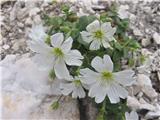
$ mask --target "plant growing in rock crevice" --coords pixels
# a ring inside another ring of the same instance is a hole
[[[48,32],[45,31],[42,25],[38,27],[33,27],[30,37],[32,40],[28,42],[28,44],[32,51],[36,52],[36,55],[34,57],[34,61],[44,70],[51,70],[50,75],[53,80],[55,76],[59,79],[65,79],[59,86],[63,95],[70,95],[74,98],[79,98],[77,99],[85,98],[87,94],[97,104],[98,112],[97,120],[105,120],[110,118],[116,120],[125,120],[125,113],[128,109],[126,105],[126,100],[128,93],[125,87],[130,86],[134,83],[133,75],[134,77],[134,71],[129,68],[125,70],[122,70],[121,65],[121,60],[122,58],[127,60],[130,67],[135,64],[136,60],[134,55],[140,47],[140,45],[134,39],[129,37],[126,33],[128,28],[128,20],[119,18],[114,6],[111,7],[110,10],[100,13],[100,18],[93,15],[79,17],[73,12],[68,11],[70,6],[62,5],[63,16],[53,16],[44,15],[44,26],[49,27]],[[53,108],[57,108],[59,105],[57,100],[56,102],[52,104]]]

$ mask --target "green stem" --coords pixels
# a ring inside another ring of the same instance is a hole
[[[61,99],[63,95],[62,95],[58,98],[57,102],[59,102]]]
[[[103,102],[102,107],[103,112],[105,112],[106,104],[106,98]]]
[[[102,107],[101,107],[97,117],[97,120],[107,120],[103,117],[105,116],[106,108],[106,98],[103,102]]]
[[[54,30],[54,26],[52,26],[49,31],[48,34],[49,35],[51,35],[53,30]]]
[[[129,45],[127,44],[131,41],[129,40],[122,46],[123,48],[127,45]]]

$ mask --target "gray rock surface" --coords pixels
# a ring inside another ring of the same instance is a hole
[[[64,97],[60,101],[60,105],[59,109],[55,110],[51,109],[51,104],[58,99],[61,94],[59,87],[60,80],[55,79],[51,84],[48,78],[48,71],[40,71],[34,63],[28,57],[28,55],[19,56],[13,55],[7,55],[4,60],[3,59],[0,63],[0,68],[2,71],[3,75],[1,79],[2,83],[2,119],[68,119],[79,120],[79,113],[77,101],[73,99],[70,97]]]

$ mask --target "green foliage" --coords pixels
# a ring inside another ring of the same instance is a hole
[[[59,108],[59,103],[60,102],[56,101],[51,104],[51,108],[55,110]]]
[[[49,73],[49,78],[52,80],[54,80],[56,77],[54,70],[51,70]]]
[[[111,104],[108,99],[107,102],[106,105],[107,103],[106,108],[106,119],[113,120],[123,120],[125,115],[125,113],[128,109],[127,104],[126,106],[126,101],[124,100],[120,100],[122,101],[116,104]]]
[[[96,120],[126,120],[124,119],[125,117],[125,112],[128,111],[128,108],[126,104],[126,100],[121,100],[119,103],[115,104],[110,103],[109,99],[107,97],[99,107],[99,112]]]
[[[45,43],[49,45],[51,45],[51,39],[49,35],[48,35],[45,40]]]
[[[76,25],[76,27],[80,30],[78,31],[82,31],[85,30],[87,25],[94,21],[96,18],[96,17],[91,15],[89,16],[84,16],[80,17]]]

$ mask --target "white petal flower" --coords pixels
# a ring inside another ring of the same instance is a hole
[[[40,25],[33,25],[30,33],[29,36],[32,40],[39,41],[44,41],[44,40],[47,35],[45,32],[45,28],[41,25],[43,24],[38,24]]]
[[[116,28],[112,28],[111,23],[107,22],[105,23],[101,23],[97,20],[94,21],[87,26],[86,29],[88,31],[82,31],[81,33],[83,40],[87,43],[91,43],[90,46],[90,48],[88,49],[92,50],[96,50],[100,49],[101,45],[102,46],[106,48],[110,47],[110,46],[109,42],[115,39],[114,38],[113,36],[116,31]]]
[[[133,111],[129,113],[127,112],[126,111],[125,116],[126,120],[139,120],[138,115],[135,111]]]
[[[80,66],[82,63],[83,56],[81,54],[78,50],[71,50],[73,40],[70,36],[67,40],[64,40],[64,38],[63,33],[57,33],[51,36],[51,43],[52,47],[48,45],[43,41],[41,39],[37,40],[37,38],[35,41],[35,38],[28,42],[28,44],[31,50],[37,53],[33,58],[36,63],[37,63],[40,68],[46,70],[46,69],[50,69],[54,68],[55,73],[58,78],[61,79],[70,79],[70,75],[68,70],[66,64],[72,66]]]
[[[95,97],[95,99],[96,103],[100,103],[104,100],[107,95],[112,103],[116,103],[120,101],[120,97],[121,98],[125,99],[128,95],[128,93],[124,86],[130,86],[134,81],[132,75],[133,77],[134,72],[131,70],[126,70],[118,72],[113,73],[113,63],[111,59],[108,55],[104,55],[103,59],[99,57],[98,56],[93,59],[91,63],[92,67],[94,68],[96,72],[93,71],[88,68],[82,69],[80,71],[82,78],[83,83],[87,84],[90,86],[89,91],[89,96],[91,97]]]
[[[84,90],[82,86],[83,84],[81,81],[81,77],[76,76],[78,77],[73,78],[69,81],[65,83],[61,83],[60,88],[63,95],[70,95],[68,94],[72,93],[72,97],[75,98],[84,98],[85,96],[86,95]]]

